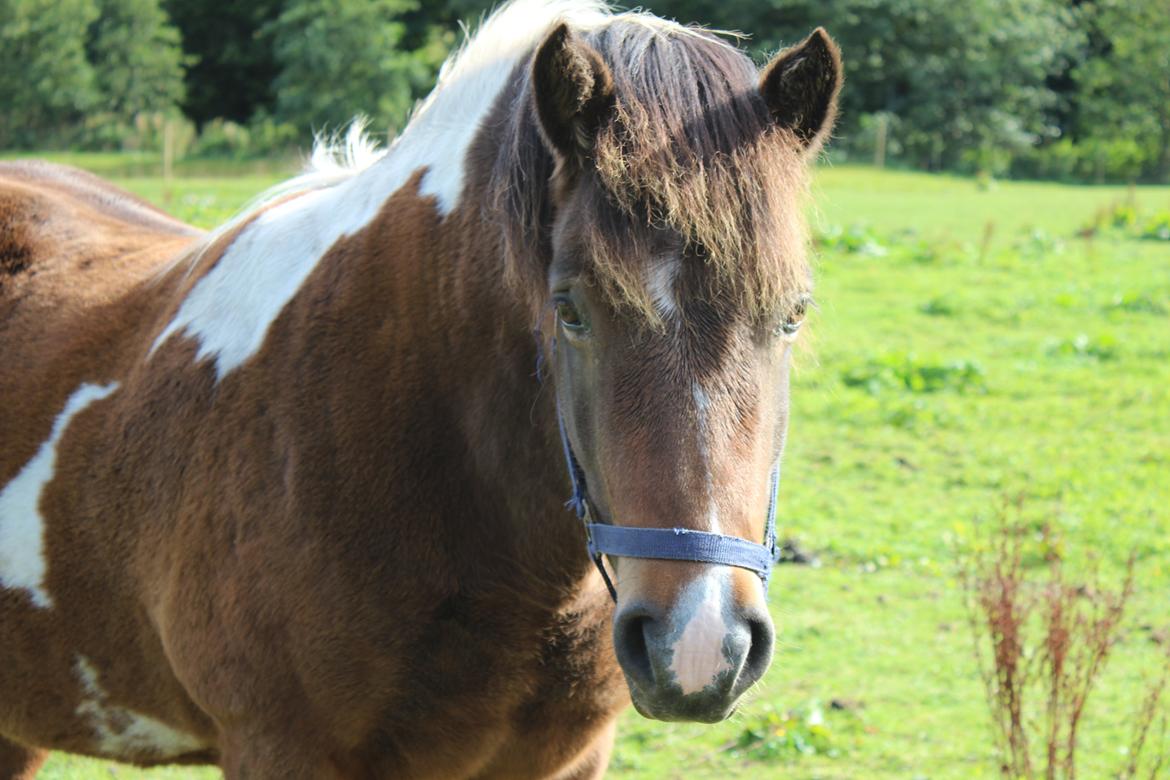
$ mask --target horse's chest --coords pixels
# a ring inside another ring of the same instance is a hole
[[[614,658],[610,637],[608,610],[600,611],[527,626],[523,620],[509,620],[505,626],[481,619],[471,624],[458,620],[438,620],[415,658],[414,688],[406,695],[413,700],[411,721],[396,724],[397,744],[409,744],[408,756],[430,756],[450,753],[449,734],[461,733],[460,754],[481,768],[469,773],[466,767],[443,767],[437,776],[479,775],[509,777],[553,775],[606,733],[609,723],[629,701],[625,684]]]

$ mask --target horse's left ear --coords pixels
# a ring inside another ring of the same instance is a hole
[[[818,27],[809,37],[799,44],[779,53],[763,71],[760,84],[761,93],[776,123],[792,131],[805,149],[812,153],[818,151],[830,133],[837,113],[837,99],[842,85],[842,69],[839,49],[823,28]]]
[[[614,104],[614,91],[611,73],[599,54],[587,44],[577,39],[566,24],[559,24],[546,38],[538,49],[533,61],[532,79],[535,105],[543,133],[551,148],[565,158],[579,159],[592,153],[601,124],[611,115]]]

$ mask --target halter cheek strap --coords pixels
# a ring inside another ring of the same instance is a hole
[[[566,461],[572,482],[573,494],[568,503],[584,523],[589,553],[615,602],[617,598],[616,589],[603,563],[603,556],[677,560],[733,566],[753,571],[760,577],[767,589],[770,573],[777,557],[775,522],[779,474],[779,460],[773,468],[770,479],[770,495],[763,545],[739,537],[681,528],[670,529],[622,527],[592,522],[584,473],[573,451],[558,407],[558,424]]]

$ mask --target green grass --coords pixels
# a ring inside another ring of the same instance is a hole
[[[818,260],[818,303],[794,379],[792,425],[782,487],[781,531],[818,553],[822,567],[780,567],[770,590],[779,643],[772,669],[739,716],[716,726],[663,724],[625,715],[610,772],[612,778],[992,778],[998,771],[956,574],[956,559],[1008,496],[1023,495],[1025,520],[1056,524],[1071,562],[1099,559],[1107,575],[1115,574],[1131,549],[1138,552],[1138,593],[1119,646],[1092,700],[1084,732],[1082,777],[1105,778],[1119,765],[1129,723],[1159,654],[1143,624],[1170,624],[1165,605],[1170,575],[1170,244],[1105,233],[1089,242],[1075,235],[1110,203],[1132,199],[1140,216],[1170,210],[1170,188],[1114,188],[1002,182],[985,189],[968,179],[846,167],[822,170],[816,177],[814,226],[828,237]],[[120,178],[118,182],[185,218],[210,227],[276,178],[275,172],[239,179]],[[215,772],[189,769],[145,772],[57,755],[45,771],[48,778],[211,778]],[[735,747],[754,734],[764,742],[754,750]],[[851,703],[846,711],[830,708],[833,699]]]

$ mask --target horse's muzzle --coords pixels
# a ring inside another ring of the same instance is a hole
[[[643,716],[668,721],[718,722],[731,715],[740,696],[764,674],[771,660],[775,632],[769,615],[761,608],[731,604],[706,581],[695,582],[669,611],[659,610],[642,601],[620,606],[613,623],[616,656],[625,674],[634,705]]]

